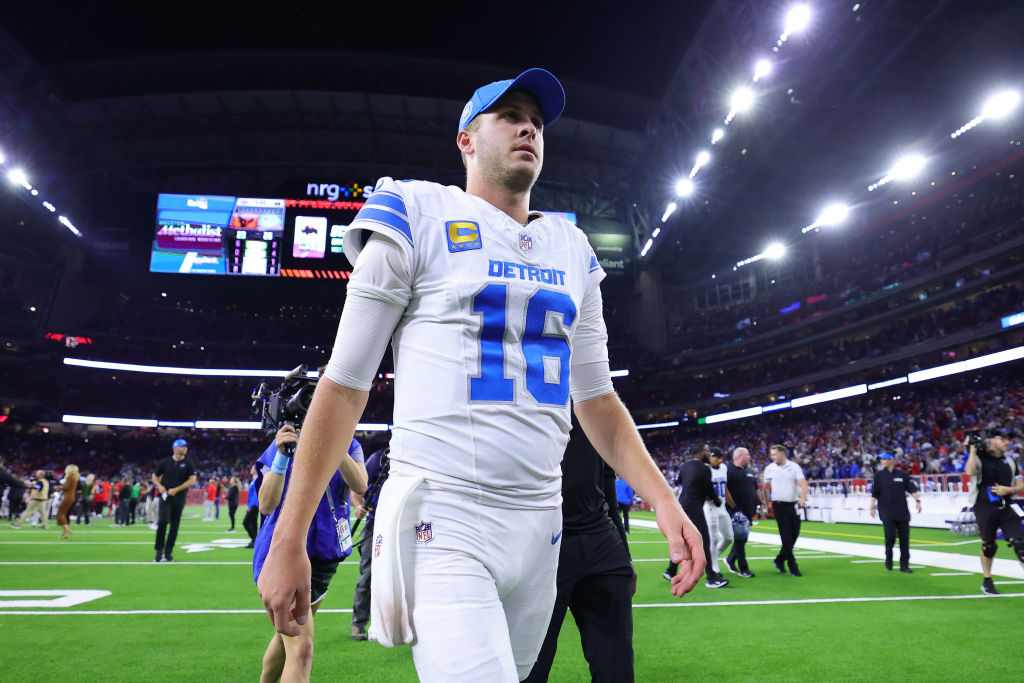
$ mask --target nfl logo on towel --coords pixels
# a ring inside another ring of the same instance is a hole
[[[381,548],[383,540],[382,534],[378,534],[375,540],[374,549],[374,557],[379,557],[381,552]]]
[[[532,251],[533,245],[532,237],[526,233],[520,233],[519,238],[519,246],[522,251],[527,253]]]
[[[430,522],[422,522],[416,526],[416,542],[422,544],[429,543],[433,538],[431,524]]]

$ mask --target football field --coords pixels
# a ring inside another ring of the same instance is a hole
[[[637,681],[728,680],[893,680],[962,681],[977,677],[1018,681],[1024,668],[1017,642],[1024,619],[1024,575],[1005,543],[1000,543],[996,575],[999,596],[982,595],[977,538],[955,537],[943,530],[913,529],[912,575],[886,571],[881,562],[882,531],[879,526],[805,523],[796,549],[803,578],[777,574],[771,563],[778,538],[773,521],[758,523],[747,551],[756,579],[743,579],[724,571],[732,583],[718,590],[700,585],[682,600],[672,597],[663,578],[668,548],[645,513],[634,514],[630,545],[639,577],[634,603],[635,672]],[[245,532],[227,533],[226,514],[217,522],[201,522],[201,507],[187,508],[172,563],[152,563],[154,532],[144,525],[113,529],[108,520],[74,528],[72,539],[60,542],[58,527],[12,529],[4,522],[0,530],[0,680],[257,681],[262,653],[273,632],[253,585]],[[357,554],[341,564],[317,619],[313,680],[416,681],[409,647],[390,649],[349,639],[352,591],[358,570]],[[551,681],[590,681],[571,617],[563,628]]]

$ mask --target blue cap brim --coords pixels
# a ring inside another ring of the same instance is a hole
[[[543,68],[530,68],[514,79],[495,82],[478,88],[464,109],[460,119],[459,130],[463,130],[475,117],[491,107],[510,90],[523,90],[533,95],[537,100],[544,126],[549,126],[562,115],[565,105],[565,93],[560,81],[552,74]]]

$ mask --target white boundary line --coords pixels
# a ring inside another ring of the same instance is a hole
[[[979,593],[959,595],[895,596],[833,598],[701,602],[690,603],[686,602],[633,604],[632,608],[659,608],[664,607],[681,608],[704,607],[767,606],[794,604],[819,604],[940,600],[1004,599],[1024,597],[1024,593],[1003,593],[996,596]],[[170,615],[237,615],[266,614],[265,610],[254,609],[236,610],[221,610],[208,609],[204,610],[50,610],[44,611],[14,610],[1,610],[0,616],[68,616],[72,615],[93,616]],[[342,614],[351,613],[352,609],[321,609],[317,613],[335,613]]]
[[[969,576],[975,574],[972,572],[939,572],[935,573],[930,573],[930,576],[936,577],[953,576]]]

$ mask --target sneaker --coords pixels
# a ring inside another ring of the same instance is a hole
[[[739,577],[750,578],[754,578],[755,576],[756,575],[748,570],[742,570],[738,572]]]
[[[792,567],[789,572],[790,575],[796,577],[800,577],[804,576],[802,574],[797,567]]]
[[[706,582],[705,586],[709,588],[720,588],[728,585],[729,581],[719,574],[717,574]]]
[[[226,530],[226,533],[232,533],[236,532],[236,529],[232,528],[228,528],[230,529]]]
[[[164,554],[163,561],[164,562],[172,562],[174,561],[172,555],[168,554]]]
[[[670,572],[666,570],[662,575],[662,577],[666,580],[671,582],[673,576]]]
[[[901,567],[900,570],[903,573],[912,574],[913,572],[912,568],[906,567]]]
[[[353,624],[350,627],[350,636],[352,641],[365,641],[368,639],[367,632],[364,626]]]
[[[886,563],[885,565],[885,569],[891,571],[892,571],[893,567],[891,563]]]
[[[786,573],[783,561],[779,558],[776,558],[773,562],[773,564],[779,573],[785,574]]]
[[[157,551],[153,561],[157,563],[162,562],[163,560],[163,554],[161,551]]]
[[[254,548],[254,541],[250,541],[245,547],[250,549]]]
[[[995,595],[999,592],[995,589],[993,581],[991,577],[985,577],[981,589],[983,593]]]
[[[738,573],[735,564],[735,560],[727,557],[725,561],[726,566],[728,570],[732,573]]]

